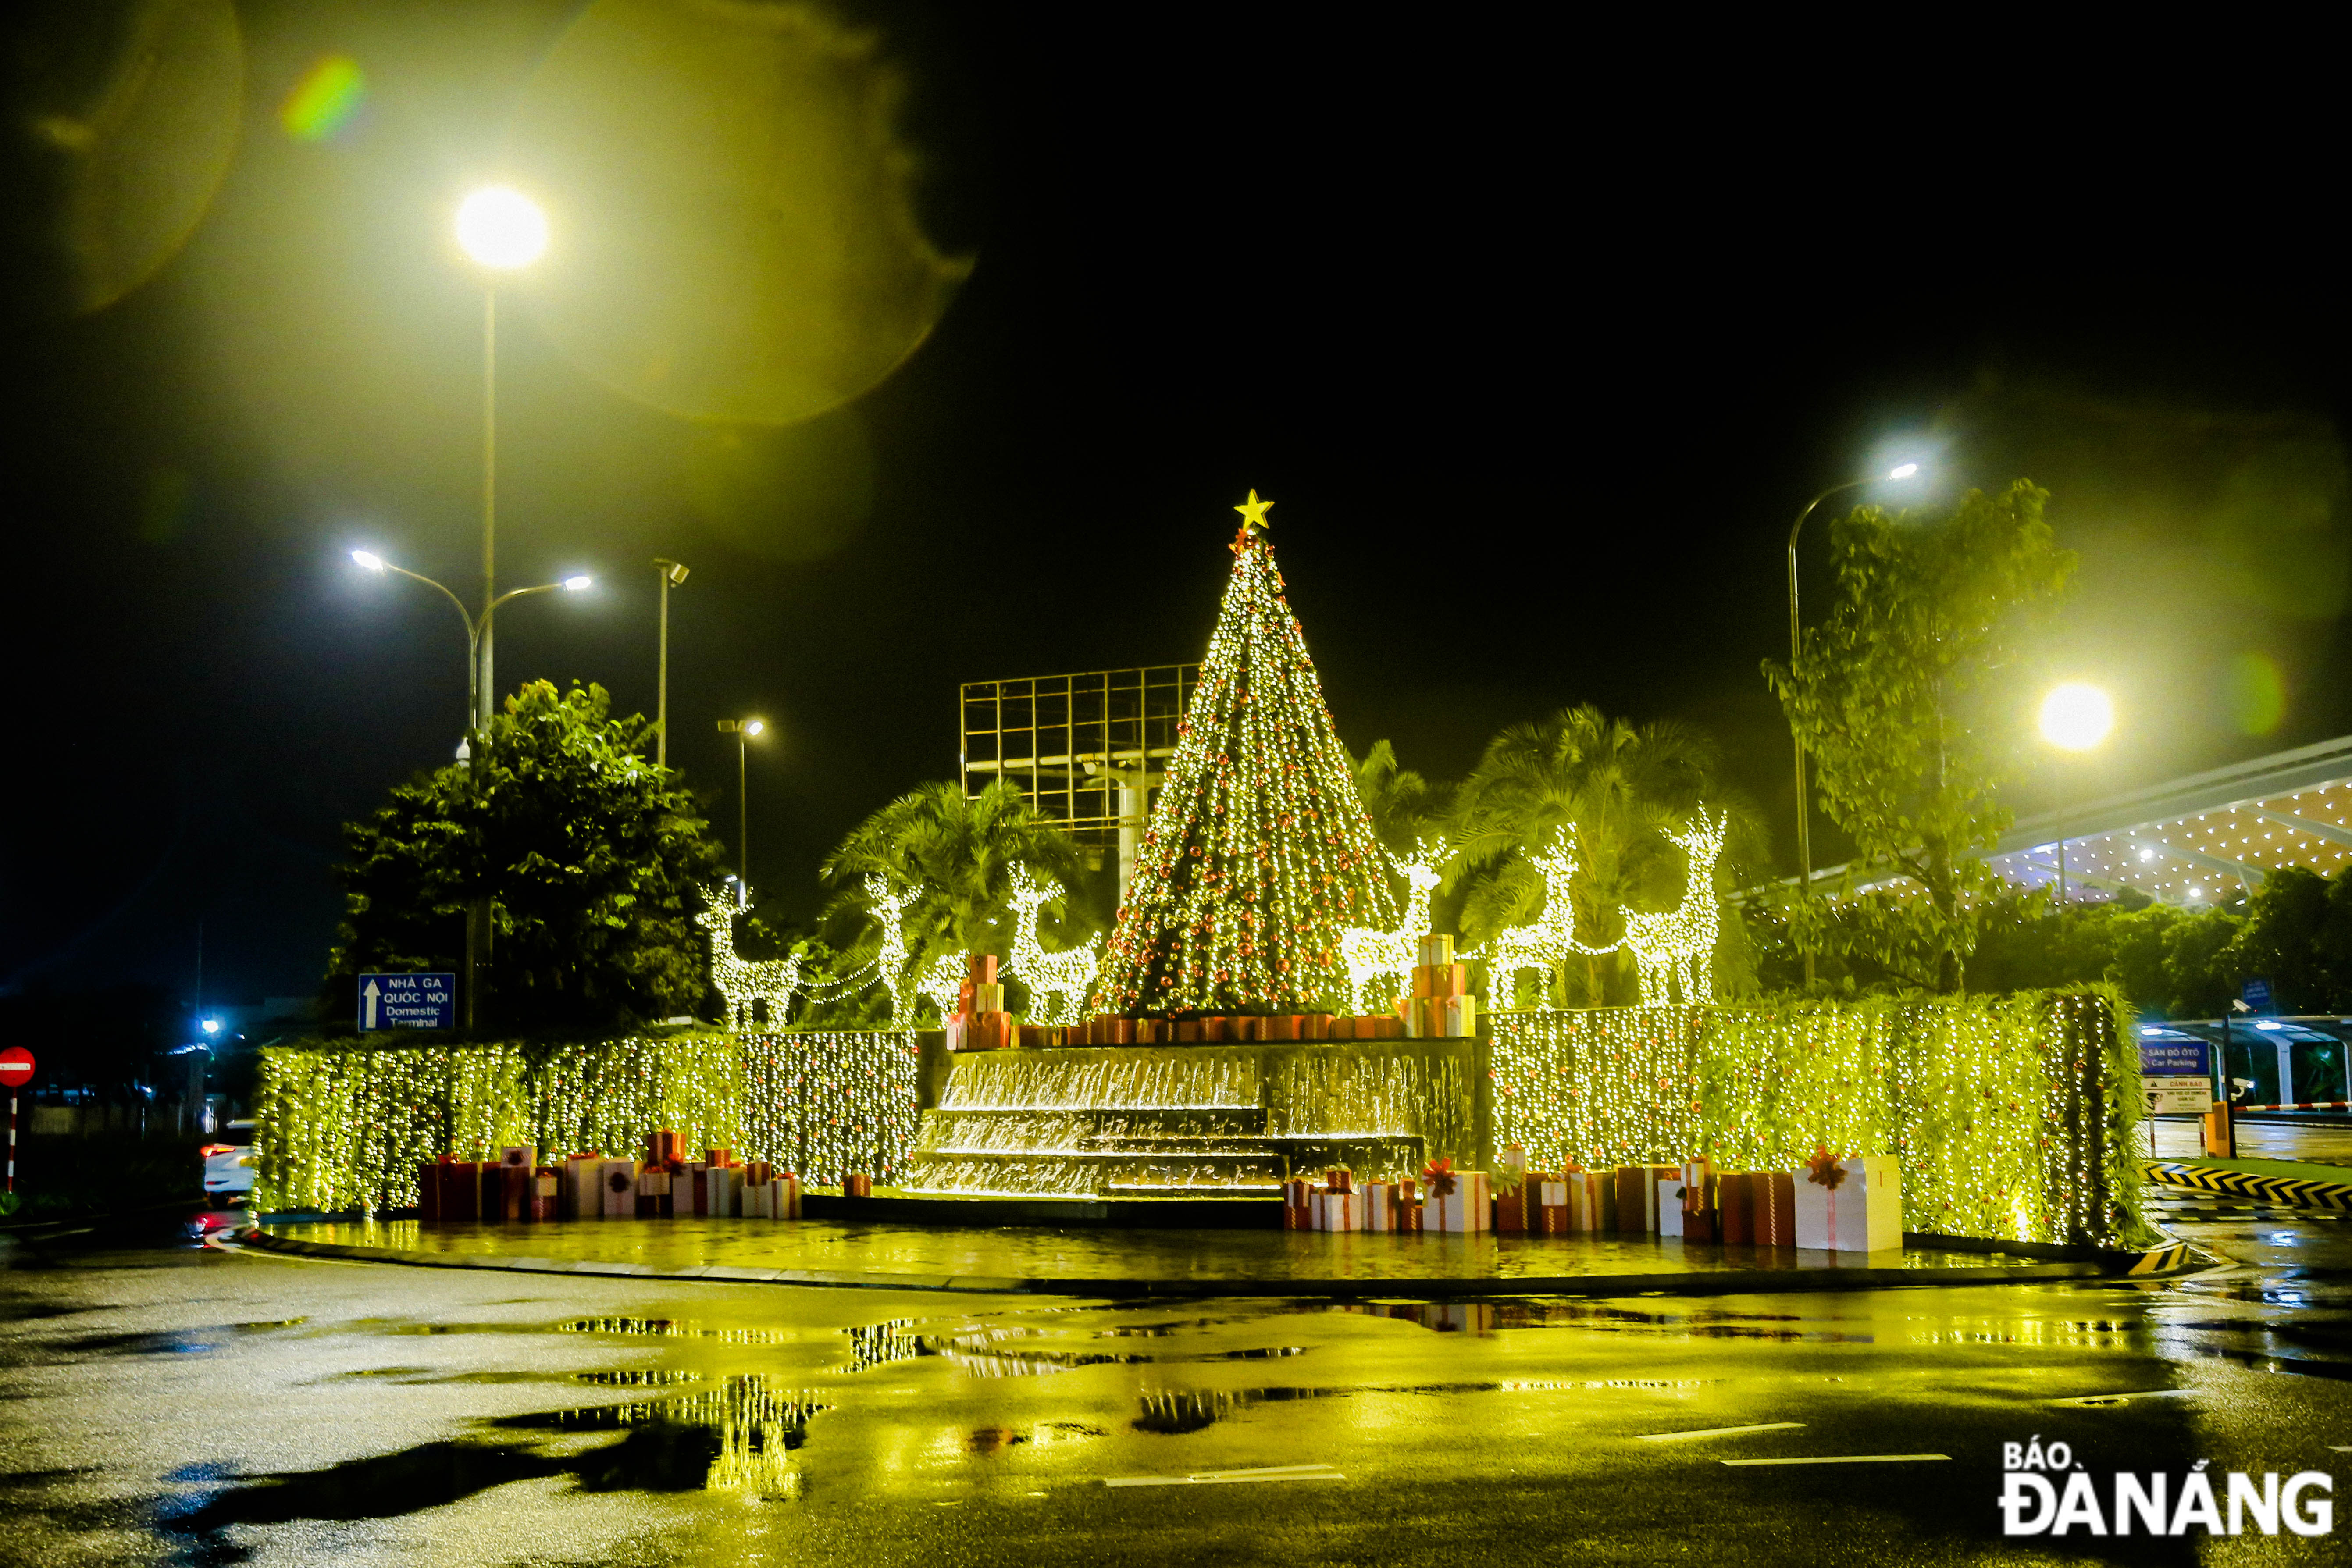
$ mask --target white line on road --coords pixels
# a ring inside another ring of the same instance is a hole
[[[1327,1464],[1249,1468],[1184,1475],[1106,1478],[1105,1485],[1111,1488],[1319,1480],[1343,1480],[1346,1477]]]
[[[1806,1424],[1792,1422],[1770,1423],[1638,1435],[1636,1440],[1657,1442],[1686,1440],[1774,1430],[1801,1428]]]
[[[1724,1459],[1718,1463],[1732,1467],[1742,1467],[1923,1461],[1936,1460],[1948,1461],[1951,1456],[1941,1454],[1896,1454],[1891,1455],[1806,1457],[1802,1458]]]

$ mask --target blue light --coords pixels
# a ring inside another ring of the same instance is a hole
[[[204,1032],[208,1036],[217,1034],[222,1026],[218,1019],[213,1018],[206,1018],[202,1021],[201,1026]]]
[[[2258,1030],[2275,1032],[2283,1028],[2283,1025],[2277,1022],[2265,1020],[2257,1022],[2254,1026]]]

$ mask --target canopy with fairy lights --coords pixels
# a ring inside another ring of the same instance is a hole
[[[1351,995],[1340,934],[1350,926],[1393,927],[1401,917],[1387,863],[1352,781],[1351,758],[1336,735],[1308,652],[1264,533],[1269,502],[1251,491],[1232,548],[1235,560],[1212,639],[1102,963],[1097,1005],[1126,1016],[1306,1013],[1330,1008]]]

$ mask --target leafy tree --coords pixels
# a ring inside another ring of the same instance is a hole
[[[706,992],[707,951],[692,918],[699,886],[716,878],[723,859],[690,792],[648,760],[651,724],[641,716],[613,720],[607,692],[593,685],[560,693],[550,682],[525,685],[478,739],[470,765],[452,764],[395,787],[383,808],[345,828],[348,860],[339,869],[347,911],[328,971],[335,1003],[348,1017],[353,975],[365,969],[460,969],[468,904],[488,900],[493,931],[477,1026],[511,1029],[622,1025],[697,1011]]]
[[[999,779],[970,799],[951,782],[927,783],[882,808],[854,828],[823,866],[824,877],[844,889],[832,911],[870,912],[863,884],[866,875],[880,873],[898,890],[915,893],[905,913],[908,952],[918,963],[947,952],[1009,951],[1012,868],[1017,863],[1071,886],[1079,867],[1076,846],[1058,821],[1037,809],[1013,783]],[[1076,899],[1064,898],[1063,945],[1074,944],[1094,928]],[[880,934],[868,922],[862,935],[844,939],[853,962],[873,953]]]
[[[1401,857],[1411,857],[1444,832],[1451,812],[1453,792],[1449,786],[1430,782],[1421,773],[1400,767],[1391,741],[1377,741],[1354,768],[1354,785],[1382,846]]]
[[[1864,953],[1898,977],[1947,993],[1959,989],[1977,932],[1979,903],[1996,893],[1993,874],[1973,852],[1990,846],[2012,818],[1998,798],[2019,746],[2020,653],[2070,585],[2076,557],[2056,546],[2042,514],[2047,493],[2022,479],[1995,498],[1972,490],[1942,520],[1861,507],[1832,530],[1837,594],[1828,619],[1805,632],[1793,668],[1767,661],[1763,670],[1809,757],[1825,812],[1854,842],[1859,878],[1898,878],[1911,886],[1863,896],[1850,931]],[[1800,941],[1817,943],[1829,935],[1815,900],[1790,910]]]
[[[1672,908],[1688,885],[1687,859],[1662,834],[1680,828],[1701,803],[1732,812],[1736,843],[1715,869],[1717,889],[1730,885],[1733,862],[1747,858],[1756,837],[1753,815],[1718,779],[1716,748],[1700,732],[1665,721],[1638,727],[1586,705],[1561,710],[1546,721],[1511,726],[1494,738],[1459,792],[1451,828],[1458,868],[1485,871],[1470,887],[1463,912],[1464,934],[1474,945],[1505,927],[1527,923],[1543,907],[1547,888],[1528,857],[1549,847],[1569,825],[1575,829],[1577,874],[1571,884],[1577,940],[1604,948],[1623,935],[1623,910]],[[1632,998],[1636,976],[1630,955],[1622,951],[1570,962],[1561,979],[1569,1004],[1591,1005]],[[1718,955],[1730,961],[1734,990],[1745,984],[1745,941],[1741,932]]]

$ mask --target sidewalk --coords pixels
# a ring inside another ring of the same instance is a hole
[[[1664,1237],[1519,1237],[1028,1227],[952,1229],[811,1218],[796,1222],[680,1220],[573,1221],[526,1226],[367,1220],[272,1222],[241,1238],[268,1250],[413,1265],[892,1289],[1010,1292],[1118,1299],[1237,1296],[1453,1299],[1471,1296],[1714,1294],[1985,1285],[2171,1272],[2192,1262],[2180,1250],[2057,1260],[2017,1253],[1920,1246],[1882,1255],[1698,1245]]]

